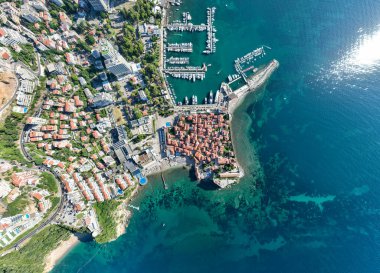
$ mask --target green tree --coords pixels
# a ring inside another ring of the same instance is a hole
[[[95,38],[91,35],[87,35],[86,40],[86,42],[90,45],[94,45],[96,41],[95,42]]]

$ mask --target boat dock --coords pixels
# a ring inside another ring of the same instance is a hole
[[[215,43],[218,41],[215,36],[216,30],[213,24],[215,19],[215,12],[216,8],[214,7],[210,8],[207,8],[207,32],[206,49],[202,52],[205,54],[210,54],[215,53],[216,50]]]
[[[189,58],[187,57],[171,57],[165,61],[170,64],[177,65],[189,64]]]
[[[243,65],[244,65],[248,64],[253,61],[256,61],[256,58],[260,58],[266,54],[263,46],[260,47],[248,53],[242,57],[236,59],[235,62],[235,68],[236,72],[240,74],[244,81],[247,81],[247,76],[245,73],[256,68],[252,65],[247,68],[242,69]]]
[[[166,74],[163,75],[163,76],[165,84],[170,100],[173,106],[174,105],[176,104],[176,97],[173,90],[172,89],[168,82]]]
[[[176,67],[168,67],[164,69],[164,72],[172,77],[184,79],[195,81],[196,80],[202,80],[205,78],[205,74],[207,70],[207,66],[205,64],[201,67],[202,66],[196,66]]]
[[[201,113],[205,113],[220,112],[224,113],[228,112],[232,114],[234,110],[242,99],[244,98],[244,96],[250,92],[255,90],[266,82],[279,65],[278,60],[272,60],[266,67],[260,70],[255,74],[247,78],[247,83],[236,90],[232,90],[229,84],[223,82],[220,88],[215,95],[215,97],[212,101],[212,103],[204,104],[182,104],[174,106],[174,110],[176,114]],[[210,91],[209,98],[212,97],[212,93]]]
[[[190,43],[170,43],[166,46],[166,50],[170,52],[177,52],[188,53],[192,53],[193,51],[193,45],[190,41]]]
[[[170,3],[172,6],[177,5],[175,6],[179,6],[183,3],[182,2],[181,0],[167,0],[169,4]]]
[[[255,74],[248,78],[247,79],[246,84],[241,87],[230,93],[230,97],[234,98],[238,98],[243,96],[247,93],[252,90],[254,90],[263,84],[277,68],[279,64],[277,60],[272,60],[266,67]]]
[[[202,80],[205,78],[205,72],[165,72],[169,75],[175,78],[177,78],[189,80],[191,81]]]
[[[189,22],[190,20],[191,22],[192,18],[189,12],[183,12],[183,22],[184,24],[188,24]]]
[[[163,172],[161,172],[161,177],[164,187],[165,190],[169,189],[168,188],[168,186],[167,186],[165,178]]]
[[[207,39],[206,43],[207,43],[206,49],[203,53],[208,54],[215,52],[215,44],[217,41],[215,34],[216,30],[214,26],[215,14],[216,7],[211,8],[207,8],[207,24],[202,23],[197,25],[191,23],[192,18],[189,12],[184,12],[182,21],[176,20],[171,23],[166,24],[166,28],[168,31],[181,32],[187,31],[190,32],[198,32],[207,31]]]
[[[195,25],[189,22],[185,23],[179,21],[175,21],[172,23],[167,24],[166,29],[169,31],[173,31],[182,32],[186,31],[193,32],[200,32],[205,31],[207,30],[207,26],[205,24]]]
[[[237,74],[232,74],[234,75],[229,75],[228,78],[228,83],[231,84],[241,79],[243,77]]]

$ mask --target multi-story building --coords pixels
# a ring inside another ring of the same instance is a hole
[[[109,7],[109,0],[88,0],[88,1],[92,7],[95,11],[108,11]]]
[[[39,18],[39,14],[31,7],[25,4],[21,7],[21,17],[27,21],[31,23],[33,23],[40,22],[42,20]]]
[[[98,108],[107,106],[113,103],[113,99],[111,94],[107,93],[98,93],[91,101],[91,106],[95,108]]]
[[[103,39],[100,43],[101,50],[100,51],[104,59],[104,63],[106,67],[107,70],[112,74],[119,80],[123,79],[124,78],[128,75],[132,73],[130,66],[130,65],[123,57],[112,45],[108,40]]]
[[[57,6],[62,7],[64,4],[62,0],[50,0],[50,2],[51,2],[57,5]]]
[[[0,43],[6,46],[13,46],[19,44],[24,44],[28,43],[27,39],[18,32],[9,28],[0,28]]]

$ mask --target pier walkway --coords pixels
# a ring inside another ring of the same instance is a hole
[[[280,63],[276,60],[272,60],[266,67],[259,71],[255,74],[247,79],[247,84],[239,88],[230,94],[231,99],[228,104],[228,111],[231,115],[232,114],[236,107],[249,92],[255,90],[259,87],[264,84],[266,80],[268,80],[272,73],[278,68],[279,64]]]

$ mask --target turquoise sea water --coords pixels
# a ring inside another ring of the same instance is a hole
[[[317,1],[241,0],[215,1],[184,0],[183,9],[190,11],[195,21],[204,21],[206,6],[216,6],[217,48],[217,54],[205,57],[192,53],[192,63],[205,62],[212,64],[204,82],[193,83],[177,80],[171,81],[180,99],[194,91],[201,97],[211,90],[216,90],[227,75],[233,72],[233,59],[263,44],[271,46],[270,56],[279,60],[280,66],[267,85],[258,92],[249,96],[234,116],[233,128],[239,156],[248,174],[238,185],[223,191],[217,191],[210,185],[198,185],[185,170],[176,170],[166,174],[170,189],[163,190],[159,178],[153,178],[133,204],[140,206],[140,211],[135,211],[126,234],[114,242],[102,246],[91,242],[78,244],[58,265],[52,272],[162,272],[169,273],[212,272],[380,272],[380,65],[380,2],[373,0],[329,0]],[[198,38],[202,49],[204,38],[201,33]],[[185,43],[191,38],[182,37]],[[169,39],[177,40],[180,36]]]

